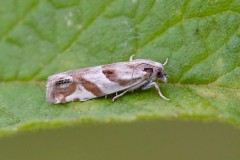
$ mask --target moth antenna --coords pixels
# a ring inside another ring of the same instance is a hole
[[[131,55],[129,61],[133,61],[133,59],[135,55],[133,55],[135,54]]]
[[[164,67],[168,62],[168,58],[167,58],[163,65]]]

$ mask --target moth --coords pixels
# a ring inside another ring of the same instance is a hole
[[[125,62],[121,62],[99,66],[92,67],[81,69],[72,70],[57,74],[49,76],[46,87],[46,95],[47,101],[54,104],[63,103],[74,101],[86,101],[94,98],[106,96],[110,94],[116,93],[112,100],[113,101],[127,93],[127,92],[132,91],[142,86],[142,90],[146,90],[152,87],[156,89],[158,93],[163,99],[168,100],[161,92],[161,91],[155,80],[159,79],[165,83],[167,83],[167,76],[164,71],[164,67],[167,63],[168,59],[162,64],[154,61],[143,59],[137,59],[133,60],[134,55],[132,55],[129,61]],[[120,92],[120,94],[116,94]]]

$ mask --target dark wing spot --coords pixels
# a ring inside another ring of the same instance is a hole
[[[55,82],[56,87],[57,86],[59,86],[63,84],[71,83],[71,80],[69,79],[61,79]]]
[[[153,68],[145,68],[142,70],[148,73],[149,73],[150,77],[153,73]]]
[[[108,75],[114,75],[115,73],[115,71],[113,70],[103,70],[103,72],[102,70],[103,74]]]
[[[125,86],[129,84],[130,82],[129,80],[125,80],[120,78],[119,76],[118,78],[118,75],[115,69],[105,69],[103,70],[102,71],[102,72],[105,76],[110,81],[117,83],[122,86]]]
[[[117,75],[115,70],[113,69],[104,69],[106,70],[102,70],[102,72],[106,77],[107,78],[111,81],[116,82],[117,80]]]

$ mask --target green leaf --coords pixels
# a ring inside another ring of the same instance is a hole
[[[163,118],[171,119],[176,118],[183,118],[226,121],[240,126],[240,14],[240,0],[234,0],[156,0],[100,0],[25,0],[20,2],[16,0],[0,0],[0,126],[1,134],[29,129],[62,126],[68,124],[96,122],[107,122],[132,121],[138,119]],[[48,76],[63,71],[123,61],[127,61],[131,54],[135,54],[136,58],[149,59],[163,63],[169,57],[169,62],[165,69],[169,76],[169,81],[167,85],[159,83],[164,95],[172,100],[167,102],[161,98],[153,88],[145,91],[138,90],[133,93],[129,93],[113,103],[110,97],[106,99],[100,98],[84,102],[75,102],[57,105],[49,104],[45,98],[45,84]]]

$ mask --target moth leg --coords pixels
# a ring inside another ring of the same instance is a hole
[[[118,98],[122,96],[130,90],[128,89],[124,91],[120,94],[115,96],[112,100],[113,101],[114,101]]]
[[[162,94],[160,89],[156,82],[150,82],[148,83],[144,86],[143,85],[142,90],[144,90],[148,89],[152,87],[156,87],[155,88],[158,92],[161,97],[166,100],[171,100],[167,98]]]
[[[147,83],[149,83],[145,80],[137,84],[136,85],[129,88],[124,91],[120,94],[115,96],[112,100],[113,101],[114,101],[118,98],[122,96],[129,91],[133,91],[134,89],[138,88],[143,85]]]
[[[133,61],[134,55],[131,55],[129,61]]]

